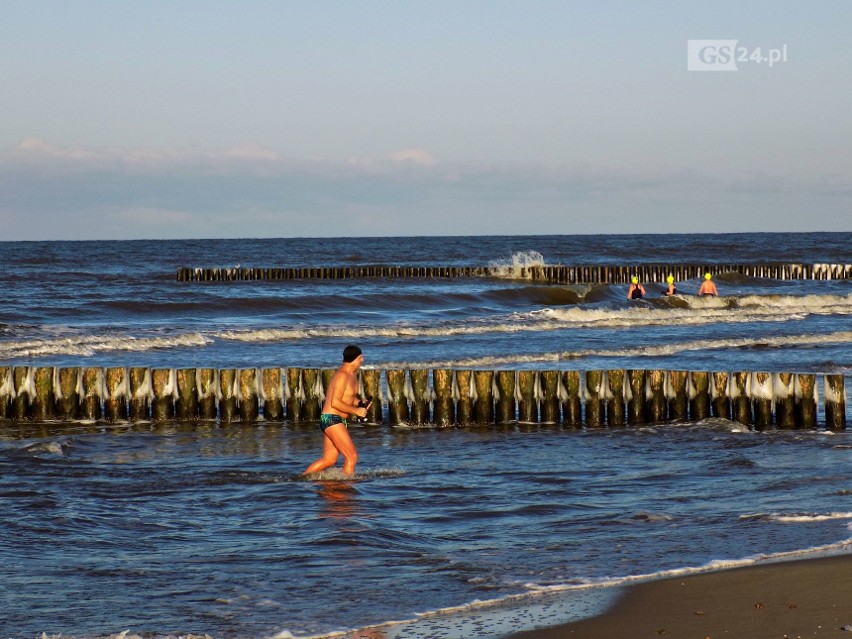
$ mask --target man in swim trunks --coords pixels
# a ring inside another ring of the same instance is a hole
[[[343,362],[331,380],[321,414],[320,427],[324,436],[323,451],[322,456],[307,467],[303,474],[315,473],[335,465],[340,454],[344,457],[343,474],[349,476],[353,475],[357,461],[357,450],[348,432],[346,420],[353,414],[362,417],[366,416],[369,403],[360,406],[357,396],[358,383],[356,373],[363,363],[363,356],[360,347],[350,345],[343,350]]]
[[[697,294],[699,296],[718,296],[718,292],[716,286],[712,280],[712,276],[709,272],[705,274],[705,279],[702,283]]]

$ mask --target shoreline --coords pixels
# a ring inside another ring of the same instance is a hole
[[[763,563],[709,572],[670,577],[626,586],[612,606],[599,615],[558,625],[504,635],[503,639],[562,639],[574,637],[585,639],[697,638],[796,639],[807,637],[852,637],[852,555],[852,554]]]

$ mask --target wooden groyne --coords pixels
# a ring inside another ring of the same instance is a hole
[[[496,277],[521,279],[544,283],[563,284],[627,284],[634,275],[642,282],[664,282],[670,274],[678,281],[702,278],[707,271],[715,274],[734,273],[749,277],[788,280],[832,280],[852,278],[852,264],[821,264],[772,263],[768,264],[663,264],[578,266],[564,265],[513,267],[467,266],[423,266],[383,265],[305,267],[261,267],[199,268],[179,267],[175,278],[180,282],[280,281],[310,279],[330,280],[368,278],[434,278],[447,279]]]
[[[578,428],[598,428],[666,422],[696,422],[712,416],[739,422],[756,430],[795,428],[841,430],[846,428],[846,388],[844,376],[801,373],[676,371],[666,370],[539,370],[365,369],[360,370],[361,395],[375,398],[367,417],[369,423],[453,425],[518,423],[561,424]],[[38,422],[86,420],[121,422],[181,420],[217,420],[221,422],[317,421],[334,369],[274,368],[179,369],[0,366],[0,419]],[[818,423],[820,380],[824,419]]]

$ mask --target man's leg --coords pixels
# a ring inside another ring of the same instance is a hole
[[[348,476],[353,476],[358,457],[356,448],[349,434],[345,424],[334,424],[326,429],[325,434],[327,438],[331,440],[333,446],[338,452],[344,456],[343,473]]]
[[[322,456],[310,465],[303,473],[308,474],[318,472],[336,464],[338,457],[340,453],[330,438],[327,431],[332,427],[328,427],[324,433],[323,444],[323,451]]]

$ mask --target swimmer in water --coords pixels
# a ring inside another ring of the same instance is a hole
[[[644,297],[646,293],[644,287],[640,284],[637,276],[633,276],[631,279],[631,284],[628,290],[627,295],[627,299],[630,300],[640,299]]]
[[[700,288],[697,294],[699,296],[704,296],[708,295],[713,296],[718,296],[718,292],[715,285],[712,281],[712,276],[709,272],[704,275],[705,279]]]
[[[677,289],[674,283],[674,279],[673,275],[668,275],[666,279],[668,286],[664,293],[665,296],[672,296],[677,293]]]

